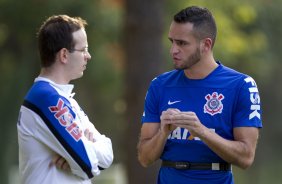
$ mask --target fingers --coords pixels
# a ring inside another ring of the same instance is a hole
[[[167,110],[162,112],[161,119],[164,120],[170,120],[173,114],[174,115],[178,113],[179,113],[181,112],[177,109],[175,109],[169,108],[171,109],[167,109]]]
[[[174,130],[176,126],[177,127],[188,128],[195,127],[200,124],[200,122],[197,116],[194,112],[189,111],[189,112],[165,111],[167,112],[163,112],[161,119],[163,124],[171,125],[170,126],[169,130]]]
[[[93,133],[88,130],[90,129],[86,129],[84,132],[85,137],[90,141],[94,142],[94,138]]]
[[[182,112],[180,110],[176,109],[167,109],[167,110],[162,112],[161,119],[161,130],[163,130],[167,132],[170,132],[174,130],[178,127],[187,129],[193,131],[197,128],[201,126],[201,122],[199,120],[197,116],[194,112],[190,111]]]
[[[70,167],[67,161],[61,156],[57,154],[55,155],[54,155],[51,162],[49,166],[55,165],[56,167],[63,170],[68,171],[70,170]]]
[[[204,132],[205,128],[198,118],[195,112],[190,111],[184,112],[182,112],[177,109],[169,109],[167,110],[162,112],[161,119],[161,130],[162,130],[169,133],[174,130],[178,127],[183,128],[188,130],[192,136],[197,137],[198,137]]]
[[[198,121],[198,119],[197,115],[193,112],[189,111],[190,112],[182,112],[175,114],[170,118],[173,120],[185,120],[194,121]]]
[[[172,131],[176,129],[178,127],[172,124],[169,124],[168,127],[169,130]]]
[[[168,111],[167,112],[174,114],[176,113],[180,113],[181,111],[178,109],[174,108],[170,108],[166,110]]]
[[[172,124],[177,124],[175,125],[184,124],[192,126],[196,126],[200,122],[197,116],[194,112],[182,112],[180,113],[179,113],[171,117]]]
[[[61,156],[57,154],[55,154],[52,159],[51,163],[53,164],[51,165],[56,165],[57,163],[61,158]]]
[[[70,171],[70,167],[68,163],[67,161],[66,163],[66,159],[61,168],[64,170],[69,171]]]
[[[194,121],[192,120],[196,121],[198,120],[197,115],[193,112],[189,111],[185,112],[182,112],[177,109],[169,109],[167,110],[162,112],[161,119],[162,120],[167,122],[164,123],[169,124],[173,123],[170,121],[179,120],[189,120]]]
[[[177,127],[173,125],[169,125],[171,124],[171,120],[172,116],[178,113],[180,113],[180,110],[176,109],[174,109],[170,108],[165,111],[163,111],[161,117],[160,116],[161,122],[161,127],[160,129],[166,133],[170,133],[172,131]]]

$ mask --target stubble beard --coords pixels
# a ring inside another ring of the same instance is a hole
[[[174,68],[177,70],[181,70],[190,69],[191,67],[199,62],[201,58],[200,50],[198,47],[195,52],[186,60],[183,61],[183,64],[182,64],[178,66],[175,63]]]

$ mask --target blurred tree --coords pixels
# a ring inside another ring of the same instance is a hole
[[[100,16],[105,12],[109,12],[111,7],[103,6],[102,2],[87,0],[83,1],[69,0],[64,0],[58,1],[54,0],[44,1],[37,1],[29,0],[18,2],[14,0],[8,1],[0,1],[0,69],[1,76],[0,80],[1,90],[0,97],[2,106],[0,107],[1,117],[1,124],[0,145],[2,149],[0,153],[0,183],[8,184],[10,168],[18,164],[18,157],[16,124],[19,108],[28,89],[32,84],[34,79],[39,73],[39,59],[37,52],[36,33],[43,20],[52,15],[57,14],[67,14],[71,16],[79,16],[87,20],[89,25],[87,28],[90,50],[92,55],[94,49],[98,50],[94,58],[101,63],[109,58],[103,56],[105,52],[105,39],[109,40],[116,41],[117,36],[108,30],[110,30],[117,34],[115,21],[118,25],[118,16],[111,22],[102,24],[96,27],[99,21]],[[86,72],[89,78],[84,77],[74,83],[78,86],[74,90],[80,94],[76,96],[81,103],[82,107],[84,107],[88,110],[93,107],[93,102],[96,103],[95,99],[100,99],[101,95],[104,91],[113,91],[108,83],[114,84],[115,69],[103,71],[104,76],[100,73],[103,72],[102,67],[98,69],[94,68],[90,63]],[[95,121],[95,125],[103,132],[105,132],[107,123],[104,121],[112,122],[115,117],[113,112],[113,108],[109,108],[107,112],[113,115],[104,117],[112,117],[111,121],[105,118],[97,118],[98,120],[102,119],[103,125],[99,121]],[[93,88],[97,84],[103,84],[109,89],[103,89],[94,93],[89,87]],[[96,109],[102,109],[106,111],[104,106],[112,106],[112,101],[109,100],[98,105]],[[93,119],[93,113],[89,113],[90,119]],[[113,64],[109,63],[108,68],[110,69]],[[107,93],[105,98],[109,97]],[[105,77],[107,73],[109,77]],[[116,88],[115,84],[112,88]],[[101,35],[96,35],[96,32]],[[112,94],[111,97],[116,97]],[[94,40],[93,37],[98,38]],[[92,74],[93,71],[97,73]],[[107,11],[104,11],[105,7]]]
[[[27,85],[30,85],[39,65],[35,63],[36,54],[35,56],[33,50],[35,43],[35,39],[29,39],[34,37],[35,33],[35,27],[31,22],[37,20],[37,16],[33,20],[28,20],[31,11],[27,11],[30,7],[21,2],[17,3],[14,3],[10,1],[1,1],[0,24],[0,61],[1,79],[0,77],[1,93],[0,97],[1,101],[0,113],[1,111],[1,118],[0,127],[1,125],[0,144],[2,150],[0,153],[0,162],[2,163],[0,166],[0,183],[8,183],[8,178],[9,170],[12,165],[16,165],[18,156],[17,145],[16,122],[17,122],[18,110],[21,103],[24,92],[27,90]],[[26,24],[22,24],[21,20],[27,23]],[[24,14],[26,16],[20,16]]]
[[[268,17],[273,17],[270,19],[277,19],[273,25],[276,29],[268,28],[269,37],[272,33],[274,35],[271,37],[277,40],[277,35],[282,32],[277,27],[277,22],[280,17],[275,14],[271,16],[264,14],[260,14],[259,7],[264,8],[264,3],[274,4],[270,1],[257,2],[255,7],[254,2],[241,0],[229,2],[222,0],[216,2],[200,0],[181,0],[177,1],[166,1],[166,23],[168,26],[173,15],[181,9],[191,5],[197,5],[206,7],[214,13],[218,27],[218,35],[214,51],[215,57],[225,65],[229,66],[254,77],[260,86],[262,81],[267,82],[261,78],[272,76],[268,73],[275,68],[275,65],[271,66],[267,65],[265,61],[265,51],[268,47],[267,43],[268,39],[262,28],[258,23],[263,16]],[[126,70],[128,78],[126,81],[126,95],[128,106],[127,116],[128,120],[126,121],[131,127],[128,128],[125,135],[125,140],[127,137],[134,138],[139,132],[137,127],[133,127],[132,122],[138,118],[138,112],[141,111],[139,105],[145,99],[141,99],[136,94],[148,87],[148,84],[138,83],[140,79],[137,73],[141,73],[143,78],[149,67],[139,69],[139,58],[134,57],[126,58]],[[258,183],[259,181],[257,172],[260,168],[260,164],[258,161],[251,170],[246,171],[242,171],[235,168],[239,175],[235,175],[235,181],[239,183]],[[134,180],[129,176],[129,181],[136,182],[141,180],[145,183],[153,183],[152,172],[148,170],[144,171],[144,176],[139,178],[138,176],[142,170],[138,168],[130,158],[127,169]],[[134,49],[134,44],[136,41],[135,39],[132,44],[127,43],[125,48],[126,56],[134,55],[135,49],[138,50],[139,46]],[[164,55],[169,62],[169,43],[167,40],[167,27],[164,36],[166,53]],[[141,21],[132,14],[127,13],[127,19],[131,20],[135,18],[139,22]],[[129,149],[136,144],[136,140],[128,140]],[[131,35],[127,35],[126,40],[133,40],[132,38],[135,33],[131,29]],[[267,103],[269,96],[267,94],[262,94],[263,100]],[[134,11],[138,14],[142,14],[133,7],[133,8],[126,12]],[[166,68],[171,70],[171,64],[167,64]],[[143,30],[144,25],[140,23],[139,27]],[[134,153],[131,149],[128,157]],[[129,34],[126,30],[123,34]],[[281,47],[275,49],[281,51]],[[258,149],[257,155],[261,155]],[[129,67],[130,64],[136,67]],[[265,92],[262,88],[260,92]],[[147,179],[144,181],[142,179],[142,177]],[[133,64],[134,60],[138,63]],[[158,63],[165,66],[166,64]],[[268,8],[265,12],[269,12]],[[142,63],[146,60],[142,59]],[[158,70],[157,66],[155,69]]]
[[[148,85],[155,75],[160,73],[163,63],[163,48],[162,43],[164,3],[162,0],[147,1],[139,0],[127,0],[125,3],[124,30],[123,34],[124,36],[125,62],[125,77],[124,81],[126,105],[127,107],[125,114],[126,129],[124,135],[124,149],[128,151],[125,154],[125,162],[127,170],[129,183],[134,184],[155,183],[157,170],[156,165],[145,169],[141,167],[137,160],[137,152],[136,147],[141,125],[141,118],[143,109],[144,99]]]
[[[257,166],[253,171],[252,175],[257,178],[258,178],[259,184],[267,183],[280,183],[282,179],[281,171],[282,169],[282,162],[281,158],[282,150],[281,144],[282,126],[280,116],[282,111],[280,106],[282,102],[281,94],[282,90],[282,86],[280,81],[282,78],[282,59],[281,61],[282,53],[282,21],[281,17],[282,9],[282,1],[277,1],[261,0],[260,6],[257,4],[256,8],[258,15],[256,23],[258,29],[259,29],[265,34],[267,46],[258,56],[263,62],[257,67],[259,75],[259,79],[258,83],[260,87],[263,105],[263,113],[264,127],[261,131],[261,135],[258,148],[258,152],[256,160]],[[249,175],[247,175],[245,180],[250,180]]]
[[[281,14],[282,1],[264,0],[213,1],[199,0],[184,0],[170,1],[158,0],[147,2],[140,0],[100,0],[96,1],[86,0],[81,1],[71,0],[54,0],[42,1],[27,0],[23,1],[9,0],[1,0],[0,5],[0,83],[1,87],[0,98],[1,125],[0,142],[1,149],[0,156],[0,183],[7,184],[10,166],[17,165],[18,152],[17,146],[16,122],[20,105],[25,94],[39,72],[39,59],[37,53],[35,33],[44,19],[54,14],[68,14],[72,16],[80,16],[87,20],[89,25],[87,28],[89,47],[92,58],[88,65],[84,77],[75,82],[76,97],[97,128],[108,136],[112,138],[115,156],[115,162],[125,162],[130,184],[147,183],[155,183],[158,164],[148,168],[142,168],[137,161],[136,145],[141,125],[140,121],[142,114],[145,94],[151,80],[161,72],[172,69],[170,61],[169,51],[170,43],[167,39],[167,33],[172,16],[181,9],[191,5],[198,5],[207,7],[214,13],[218,26],[218,35],[214,52],[215,57],[220,60],[226,65],[252,75],[258,83],[263,101],[263,118],[266,125],[262,130],[254,166],[245,172],[234,168],[236,183],[279,183],[282,179],[279,173],[282,168],[280,140],[282,127],[280,123],[281,86],[279,82],[281,78],[282,37]]]

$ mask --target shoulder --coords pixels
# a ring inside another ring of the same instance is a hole
[[[56,89],[48,82],[44,81],[37,81],[39,82],[35,82],[25,97],[24,101],[34,105],[38,108],[45,108],[54,105],[56,105],[59,101],[61,98],[61,101],[66,101],[63,103],[68,103],[68,102],[64,97],[60,95]]]
[[[220,67],[219,71],[216,74],[216,79],[221,81],[221,83],[235,87],[241,87],[245,84],[250,82],[255,83],[253,78],[250,76],[244,73],[238,71],[229,67],[225,66],[221,64],[220,63]]]
[[[182,77],[183,77],[184,73],[183,75],[183,70],[173,70],[166,72],[154,78],[151,82],[151,86],[162,86],[171,85],[171,84],[176,82]]]
[[[221,68],[220,72],[221,74],[226,76],[229,77],[234,77],[239,78],[237,77],[241,78],[241,77],[243,78],[247,76],[247,75],[238,71],[234,69],[221,64],[220,66]]]
[[[56,90],[50,85],[50,83],[43,81],[38,81],[40,82],[35,82],[32,86],[28,92],[26,96],[26,99],[34,98],[38,100],[43,100],[50,96],[58,94]]]

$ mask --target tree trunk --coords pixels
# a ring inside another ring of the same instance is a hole
[[[136,148],[141,126],[141,118],[143,110],[144,100],[146,92],[151,80],[161,71],[163,59],[163,48],[162,44],[163,28],[163,16],[164,2],[161,0],[146,1],[142,0],[127,0],[125,6],[126,10],[124,28],[124,43],[126,63],[125,66],[125,97],[127,108],[125,115],[126,131],[124,135],[125,163],[128,176],[128,184],[135,184],[156,183],[156,180],[158,168],[158,163],[148,168],[142,168],[137,159],[137,150]]]

